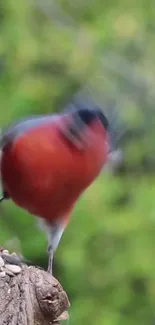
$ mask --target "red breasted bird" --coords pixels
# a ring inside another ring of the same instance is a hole
[[[1,144],[2,151],[1,164],[1,177],[3,192],[2,200],[10,198],[19,206],[25,209],[30,213],[43,219],[47,227],[49,260],[48,267],[48,271],[52,274],[52,269],[53,255],[58,245],[64,230],[69,220],[70,215],[76,203],[80,196],[96,178],[99,174],[107,160],[109,147],[108,126],[108,122],[102,111],[98,109],[90,109],[85,108],[68,111],[63,114],[42,116],[30,118],[20,121],[5,132],[2,137]]]

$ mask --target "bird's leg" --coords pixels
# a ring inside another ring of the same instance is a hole
[[[64,230],[64,225],[60,224],[52,224],[54,225],[49,224],[47,225],[48,243],[48,255],[49,253],[48,262],[48,270],[47,270],[51,275],[52,273],[53,261],[53,257],[55,252],[57,248]]]
[[[48,267],[47,272],[51,274],[53,273],[53,260],[54,252],[52,247],[51,246],[50,244],[48,247]]]

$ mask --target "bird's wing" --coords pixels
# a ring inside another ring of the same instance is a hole
[[[33,117],[21,120],[9,127],[3,130],[0,139],[0,148],[3,149],[8,143],[12,143],[17,137],[23,134],[29,130],[38,126],[43,123],[49,122],[49,121],[53,122],[58,118],[58,114],[56,115],[47,115],[43,116],[41,115],[37,116],[33,116]]]

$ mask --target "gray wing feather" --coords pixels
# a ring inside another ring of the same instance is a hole
[[[30,118],[18,121],[18,122],[3,131],[2,132],[0,139],[0,148],[2,149],[9,143],[10,143],[15,140],[18,136],[22,135],[27,131],[33,128],[38,126],[43,123],[49,122],[50,121],[54,122],[57,118],[58,120],[59,115],[55,115],[38,116],[34,116]]]

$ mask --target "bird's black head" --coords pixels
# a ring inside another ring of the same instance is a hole
[[[77,110],[75,113],[80,120],[87,125],[88,125],[97,118],[99,119],[106,130],[108,129],[109,125],[108,119],[107,119],[102,111],[103,110],[97,109],[99,108],[95,109],[89,109],[85,108],[83,109]]]
[[[104,128],[104,129],[108,131],[109,127],[108,119],[107,119],[102,111],[98,108],[90,109],[91,108],[87,108],[83,107],[85,108],[81,108],[71,111],[71,114],[70,112],[72,118],[70,123],[68,125],[63,131],[63,135],[75,146],[83,150],[87,148],[87,141],[85,138],[85,134],[83,134],[83,132],[87,126],[91,125],[92,122],[95,122],[95,120],[99,120],[102,124]]]

